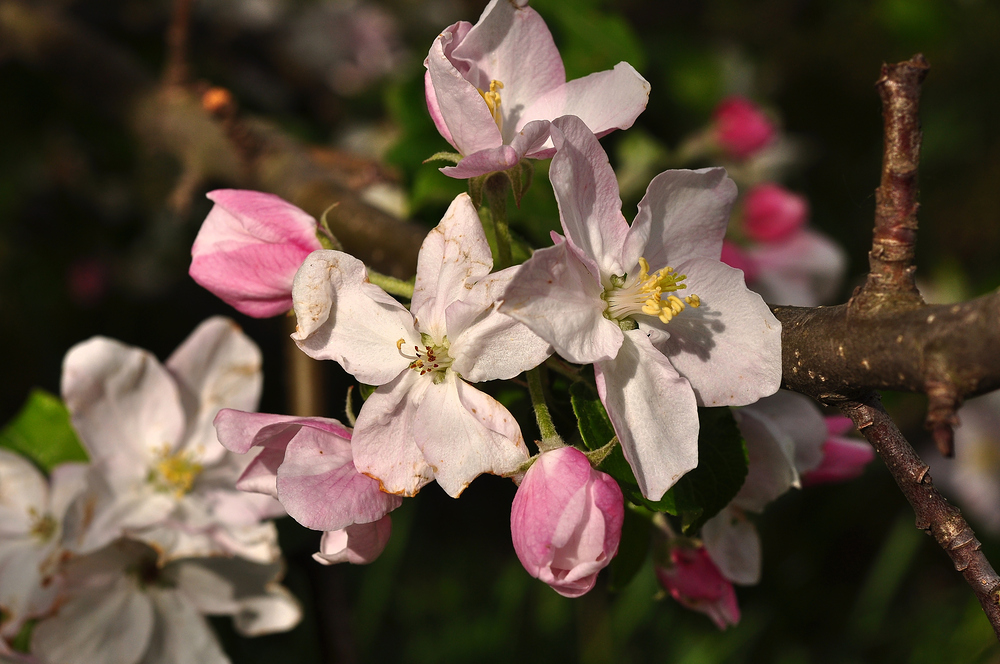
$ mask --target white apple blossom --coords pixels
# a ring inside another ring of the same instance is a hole
[[[663,172],[651,182],[631,228],[623,217],[615,175],[597,139],[580,119],[569,116],[553,120],[552,136],[557,150],[549,171],[566,239],[557,236],[557,246],[537,251],[507,288],[500,311],[516,318],[553,345],[556,351],[570,362],[594,363],[598,390],[644,496],[658,500],[682,475],[697,465],[698,406],[745,405],[776,391],[780,382],[780,325],[760,297],[746,288],[742,272],[718,261],[736,187],[722,169]]]
[[[420,249],[415,286],[410,311],[369,281],[363,262],[337,250],[312,253],[296,275],[292,293],[298,328],[293,337],[301,349],[315,359],[334,359],[363,383],[378,386],[360,410],[352,437],[353,460],[358,471],[379,480],[383,492],[412,496],[433,478],[451,496],[458,496],[476,476],[484,472],[504,475],[514,472],[529,456],[515,418],[493,398],[469,385],[480,381],[511,378],[543,361],[551,351],[550,346],[516,321],[494,311],[501,294],[519,268],[509,268],[490,275],[492,256],[477,213],[469,197],[463,193],[454,200],[440,224],[428,234]]]

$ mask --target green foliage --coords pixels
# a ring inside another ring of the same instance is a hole
[[[555,0],[535,0],[531,4],[543,17],[552,31],[563,59],[568,81],[610,68],[621,62],[627,62],[641,72],[645,66],[645,55],[640,41],[631,26],[622,16],[598,9],[600,3],[593,0],[566,2]]]
[[[745,480],[748,462],[745,444],[729,408],[699,408],[700,429],[699,436],[699,466],[684,476],[658,501],[649,500],[642,495],[634,475],[618,445],[599,467],[618,481],[626,497],[635,505],[681,517],[685,532],[694,532],[732,500]],[[607,444],[614,436],[612,424],[594,389],[586,383],[578,382],[570,388],[572,405],[585,447],[589,450],[595,450]]]
[[[70,461],[87,461],[88,457],[71,424],[69,412],[59,398],[41,389],[35,389],[30,394],[24,406],[11,422],[0,432],[0,446],[13,450],[29,458],[45,471],[49,472],[58,464]]]

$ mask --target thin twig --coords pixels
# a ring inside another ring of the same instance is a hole
[[[163,79],[165,84],[169,86],[180,86],[186,84],[189,79],[189,56],[188,51],[192,8],[194,0],[174,0],[171,21],[167,31],[166,39],[167,45],[167,55]]]
[[[850,417],[861,432],[875,448],[915,512],[917,527],[929,533],[946,553],[973,590],[997,636],[1000,640],[1000,578],[980,549],[981,544],[957,508],[949,504],[933,485],[929,470],[883,408],[877,394],[870,393],[855,401],[842,402],[839,406],[841,412]]]

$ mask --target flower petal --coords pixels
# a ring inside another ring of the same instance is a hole
[[[761,513],[767,505],[792,487],[799,485],[799,477],[794,463],[795,443],[790,434],[779,427],[769,417],[755,411],[753,405],[733,411],[745,440],[748,457],[748,473],[743,485],[732,503],[739,508]]]
[[[641,329],[624,332],[625,339],[615,360],[596,362],[595,373],[598,393],[607,410],[625,455],[636,477],[643,495],[652,500],[657,500],[686,473],[697,466],[699,424],[695,397],[690,385],[652,344]]]
[[[383,492],[411,497],[435,477],[414,438],[415,420],[419,402],[432,379],[418,375],[416,371],[404,371],[393,381],[378,388],[365,402],[358,415],[352,439],[352,451],[355,465],[358,471],[379,481]]]
[[[755,277],[752,281],[753,288],[772,304],[795,306],[814,306],[828,301],[840,288],[846,266],[846,254],[839,245],[826,236],[805,227],[781,242],[761,244],[749,247],[746,252],[757,268]]]
[[[449,372],[442,383],[429,385],[418,408],[412,425],[415,439],[427,462],[433,470],[437,482],[451,497],[458,497],[473,479],[483,472],[501,475],[510,474],[530,457],[515,418],[499,402],[461,380],[453,372]]]
[[[412,317],[408,311],[380,288],[368,282],[365,266],[359,259],[339,251],[317,251],[310,255],[297,273],[293,290],[298,328],[292,337],[302,350],[315,359],[333,359],[363,383],[377,386],[389,382],[408,366],[409,360],[399,353],[396,346],[397,340],[402,339],[409,345],[418,344],[421,339],[414,329]]]
[[[470,154],[455,166],[444,167],[440,169],[443,174],[458,179],[468,179],[489,173],[507,170],[515,166],[527,155],[537,154],[549,141],[550,123],[546,120],[537,120],[529,123],[511,138],[510,144],[481,150]]]
[[[28,535],[33,525],[32,515],[43,516],[48,510],[48,487],[44,477],[33,464],[21,455],[6,449],[0,448],[0,537]]]
[[[639,255],[644,256],[653,270],[668,266],[676,267],[680,261],[698,257],[719,260],[723,239],[728,224],[730,210],[737,195],[736,185],[721,167],[697,170],[669,170],[655,176],[638,206],[638,212],[630,230],[622,260],[637,260]]]
[[[756,528],[741,510],[727,507],[703,525],[701,536],[708,554],[719,570],[729,581],[742,585],[754,585],[760,582],[762,560],[761,543]]]
[[[567,237],[588,257],[594,260],[600,268],[602,278],[623,274],[631,265],[623,266],[620,261],[622,246],[629,228],[621,212],[621,203],[617,181],[606,154],[594,134],[580,118],[567,116],[553,121],[552,138],[557,151],[549,170],[549,177],[559,206],[561,223]]]
[[[681,375],[689,380],[701,406],[745,405],[776,392],[781,382],[781,326],[760,297],[746,288],[741,271],[714,260],[696,259],[678,264],[678,271],[687,275],[688,292],[697,294],[701,299],[700,307],[688,307],[665,326],[656,319],[651,319],[650,326],[668,329],[670,337],[657,345]]]
[[[340,530],[324,533],[320,545],[320,551],[313,554],[314,560],[325,565],[347,562],[351,564],[368,564],[374,561],[384,550],[391,534],[391,517],[387,514],[376,522],[352,525]]]
[[[556,246],[536,251],[514,277],[505,291],[499,311],[515,318],[553,346],[557,353],[571,362],[586,363],[612,359],[617,355],[623,336],[619,326],[603,317],[606,304],[602,298],[603,288],[600,282],[569,242],[562,242]]]

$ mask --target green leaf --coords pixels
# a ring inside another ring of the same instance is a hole
[[[365,402],[370,396],[378,387],[359,383],[359,390],[361,397]]]
[[[742,485],[747,473],[747,458],[745,444],[730,410],[730,408],[699,408],[700,429],[699,436],[699,466],[680,479],[659,501],[651,501],[643,496],[634,475],[619,446],[604,461],[599,468],[613,477],[620,485],[626,498],[634,504],[681,517],[685,532],[694,532],[730,502]],[[614,435],[613,427],[595,389],[587,383],[579,382],[570,387],[571,401],[584,445],[589,450],[594,450],[606,444]]]
[[[46,472],[50,472],[54,466],[67,461],[87,461],[88,457],[71,424],[69,412],[59,398],[41,389],[35,389],[30,394],[24,406],[11,422],[0,432],[0,446],[13,450],[31,459]]]

